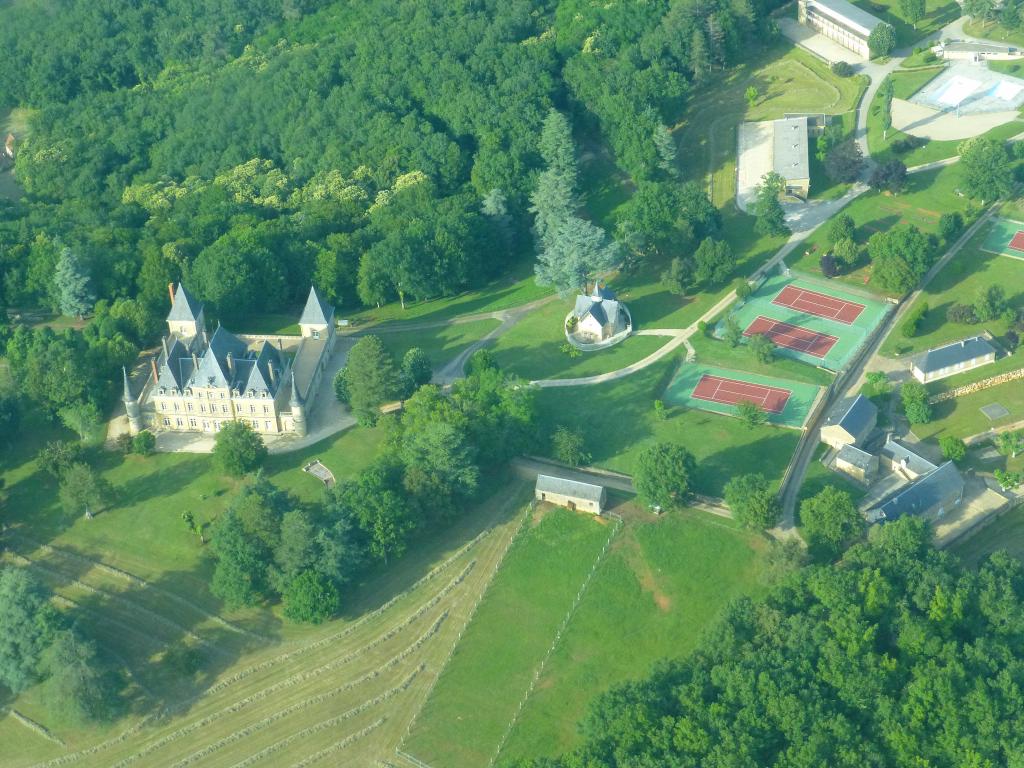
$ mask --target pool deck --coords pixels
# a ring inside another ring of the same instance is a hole
[[[1020,119],[1019,113],[1014,110],[1008,111],[967,114],[957,117],[955,112],[944,112],[909,101],[893,98],[892,107],[892,123],[894,128],[907,134],[926,139],[939,141],[968,139],[980,135],[1011,121]],[[1024,121],[1020,124],[1024,131]]]

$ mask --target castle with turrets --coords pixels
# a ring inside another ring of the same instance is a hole
[[[250,336],[233,334],[219,324],[211,334],[207,330],[203,307],[181,284],[170,285],[171,309],[167,319],[169,333],[161,338],[161,348],[151,361],[149,374],[140,394],[134,394],[126,371],[123,398],[132,435],[144,429],[216,433],[227,421],[244,420],[258,433],[307,435],[307,415],[314,402],[336,342],[334,311],[312,286],[299,322],[300,336]]]

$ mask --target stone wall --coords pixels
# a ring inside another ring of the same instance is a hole
[[[929,397],[929,403],[934,404],[980,391],[1015,380],[1024,378],[1024,367],[1001,374],[970,384],[962,386]]]

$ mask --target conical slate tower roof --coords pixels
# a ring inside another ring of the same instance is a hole
[[[167,319],[169,321],[196,321],[204,306],[186,290],[183,284],[179,283],[174,296],[173,304]]]
[[[334,308],[325,301],[317,290],[315,286],[312,286],[303,312],[299,321],[300,325],[330,325],[334,314]]]

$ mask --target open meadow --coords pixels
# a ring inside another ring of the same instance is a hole
[[[540,506],[534,521],[520,535],[402,749],[429,764],[469,768],[486,764],[501,746],[497,761],[555,755],[578,744],[575,725],[596,695],[610,686],[645,673],[658,659],[692,650],[703,630],[731,598],[756,593],[761,587],[767,541],[704,513],[685,510],[656,518],[628,503],[617,508],[626,516],[624,524]],[[606,553],[600,557],[602,546],[611,539]]]

